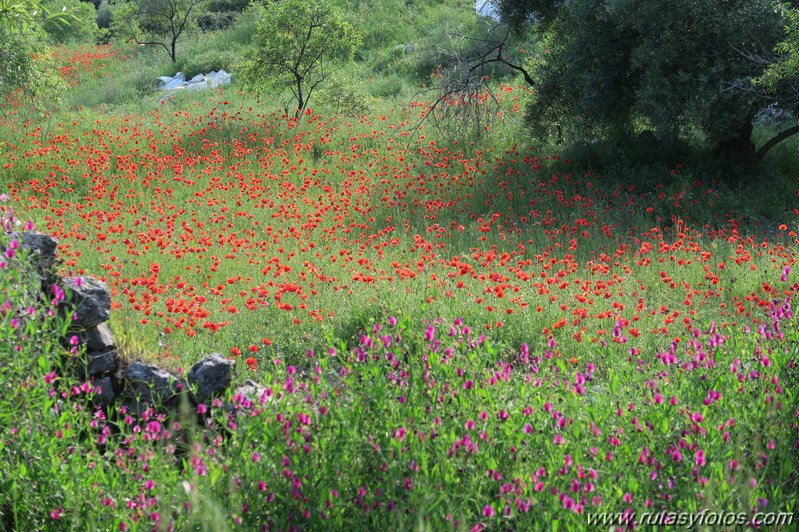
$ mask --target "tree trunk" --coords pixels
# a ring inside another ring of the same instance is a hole
[[[755,153],[755,161],[761,161],[770,149],[780,142],[798,133],[799,133],[799,124],[782,131],[775,136],[771,138]]]
[[[296,77],[297,91],[297,108],[295,112],[295,117],[298,121],[301,118],[305,103],[303,92],[302,81],[302,77]]]

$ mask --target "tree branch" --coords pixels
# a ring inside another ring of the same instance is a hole
[[[154,41],[147,41],[143,42],[139,41],[134,34],[131,38],[136,44],[141,46],[146,45],[161,46],[171,55],[170,49],[165,43]]]
[[[796,125],[783,131],[771,138],[762,146],[757,151],[755,155],[755,161],[761,161],[769,150],[777,144],[790,137],[799,133],[799,125]]]

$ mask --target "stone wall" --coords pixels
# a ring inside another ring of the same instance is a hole
[[[120,354],[108,323],[111,316],[111,304],[110,291],[105,283],[90,276],[62,277],[54,272],[58,240],[48,235],[34,232],[11,234],[29,254],[29,259],[35,266],[42,281],[42,290],[47,291],[54,283],[64,291],[66,297],[58,311],[72,314],[72,323],[66,337],[60,339],[67,353],[74,353],[66,366],[78,379],[92,383],[97,391],[96,401],[105,407],[118,403],[125,406],[129,412],[135,412],[150,404],[173,406],[183,397],[195,405],[208,403],[217,397],[224,396],[233,379],[235,362],[217,353],[212,353],[193,365],[185,377],[176,376],[157,366],[140,361],[128,360]],[[263,390],[261,386],[247,379],[234,393],[254,402]]]

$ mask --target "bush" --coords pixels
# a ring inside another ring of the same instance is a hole
[[[184,73],[188,79],[198,74],[206,74],[212,71],[216,71],[223,69],[229,72],[237,59],[237,54],[232,50],[228,50],[217,48],[208,48],[197,53],[187,53],[180,57],[175,65],[176,71],[180,71]]]
[[[315,99],[318,106],[328,109],[334,113],[350,116],[358,116],[366,114],[372,110],[374,103],[366,91],[361,81],[347,77],[338,71],[327,81],[323,88],[318,90],[315,94]]]
[[[217,31],[229,28],[233,25],[238,14],[236,11],[228,11],[224,12],[206,12],[197,16],[197,24],[200,29],[205,32],[210,31]]]
[[[35,26],[13,29],[9,26],[0,24],[0,96],[7,96],[17,90],[25,91],[25,97],[40,96],[47,96],[51,99],[60,92],[64,85],[51,57],[45,53],[46,47],[46,36],[42,30]]]

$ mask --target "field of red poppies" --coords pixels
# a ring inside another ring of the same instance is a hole
[[[799,499],[796,374],[799,334],[791,306],[799,289],[795,270],[799,208],[781,208],[768,219],[754,219],[732,209],[729,192],[678,164],[659,181],[612,183],[536,146],[526,146],[515,126],[528,93],[511,85],[502,87],[504,118],[480,139],[446,144],[429,128],[414,129],[425,109],[425,101],[356,119],[310,111],[298,123],[237,90],[156,98],[138,114],[105,109],[69,109],[42,118],[20,102],[5,107],[0,154],[2,206],[59,239],[63,270],[104,279],[113,290],[115,332],[133,355],[163,361],[177,370],[214,351],[237,359],[240,372],[268,386],[259,404],[241,400],[237,415],[209,406],[208,426],[229,427],[228,441],[197,439],[183,455],[182,468],[165,467],[176,451],[166,420],[154,414],[114,425],[118,448],[105,444],[111,422],[95,416],[91,430],[103,436],[103,447],[85,441],[75,458],[43,429],[40,441],[53,442],[53,463],[64,463],[78,497],[62,489],[31,510],[31,523],[109,519],[116,527],[191,526],[208,510],[222,527],[315,528],[325,521],[353,528],[519,529],[540,521],[581,529],[596,512],[727,511],[744,513],[747,524],[767,523],[759,512],[794,512]],[[124,54],[104,48],[61,50],[64,77],[72,84],[101,75],[108,62],[127,60]],[[77,423],[88,388],[64,394],[61,417]],[[41,399],[48,400],[52,384],[41,379]],[[57,414],[44,429],[65,430]]]

